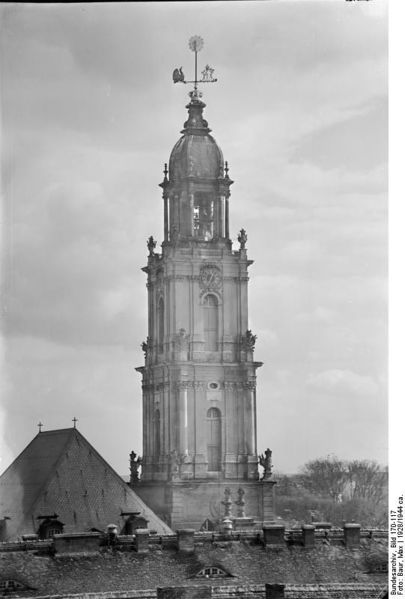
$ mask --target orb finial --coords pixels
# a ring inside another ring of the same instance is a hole
[[[202,49],[204,45],[204,41],[202,37],[197,35],[195,35],[190,38],[189,43],[190,50],[197,53],[198,52]]]

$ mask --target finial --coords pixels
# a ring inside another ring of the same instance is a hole
[[[272,464],[272,452],[268,447],[265,451],[264,456],[262,453],[259,457],[259,463],[264,469],[263,473],[262,480],[268,480],[271,478],[272,474],[273,465]]]
[[[237,492],[238,494],[238,501],[235,502],[239,509],[238,510],[238,517],[240,518],[244,518],[246,517],[245,510],[245,502],[246,504],[244,497],[245,493],[244,489],[240,488],[239,488]]]
[[[225,488],[224,493],[225,497],[224,501],[220,502],[224,505],[225,509],[225,518],[227,518],[231,516],[232,504],[231,494],[231,490],[229,488]]]
[[[134,451],[131,451],[130,456],[130,482],[133,483],[140,480],[140,467],[142,464],[142,457],[137,455]]]
[[[43,423],[40,421],[37,426],[38,426],[39,430],[39,433],[43,432],[42,431]]]
[[[168,172],[167,163],[165,163],[164,166],[164,172],[163,170],[164,176],[164,181],[167,181],[167,176]]]
[[[197,53],[204,47],[204,41],[202,37],[194,34],[189,41],[189,47],[192,52],[194,52],[195,61],[194,76],[194,80],[186,80],[181,66],[173,70],[173,83],[181,82],[185,84],[194,84],[194,89],[189,94],[192,100],[197,100],[202,97],[202,92],[198,90],[198,83],[213,83],[218,81],[213,75],[215,70],[207,64],[201,74],[201,78],[197,80]]]
[[[225,162],[225,169],[224,167],[225,173],[225,178],[229,178],[228,172],[229,172],[228,162],[226,160]]]
[[[149,252],[149,256],[153,256],[154,254],[154,250],[156,247],[157,243],[154,239],[153,236],[150,236],[147,241],[147,245]]]
[[[242,228],[240,231],[240,232],[237,239],[240,244],[240,249],[243,250],[245,249],[247,240],[247,236],[246,231]]]
[[[204,41],[202,37],[197,35],[195,35],[190,38],[189,42],[189,46],[190,50],[197,53],[198,52],[202,49],[204,45]]]
[[[75,416],[72,420],[72,421],[74,425],[74,429],[76,429],[76,424],[78,421],[78,420]]]

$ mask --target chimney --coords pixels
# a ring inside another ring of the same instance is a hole
[[[281,584],[268,584],[268,582],[265,586],[266,592],[265,598],[268,599],[284,599],[285,595],[284,591],[285,589],[285,585]]]
[[[185,553],[190,553],[188,554],[194,553],[194,529],[182,529],[177,531],[177,545],[178,551]]]

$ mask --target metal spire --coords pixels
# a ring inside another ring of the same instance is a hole
[[[201,79],[197,78],[198,65],[197,53],[203,48],[204,42],[202,37],[194,34],[189,41],[189,47],[192,52],[194,52],[194,80],[186,80],[181,67],[174,70],[173,75],[173,79],[174,83],[181,82],[185,84],[193,84],[194,88],[192,92],[189,93],[190,97],[197,99],[202,96],[202,92],[198,90],[198,83],[213,83],[217,82],[217,79],[213,77],[214,69],[207,64],[201,74]]]

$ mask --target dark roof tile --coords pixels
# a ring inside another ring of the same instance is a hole
[[[90,444],[76,428],[40,432],[4,473],[0,478],[0,517],[8,516],[6,539],[12,540],[24,534],[36,532],[39,524],[38,516],[48,515],[56,513],[64,524],[66,532],[84,531],[93,528],[103,530],[113,521],[120,529],[124,523],[120,515],[122,511],[127,512],[136,511],[149,521],[149,527],[161,534],[171,534],[171,529],[157,517]]]

